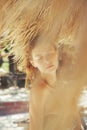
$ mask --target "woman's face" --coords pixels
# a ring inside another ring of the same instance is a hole
[[[56,71],[58,67],[58,55],[59,57],[57,49],[52,45],[50,44],[45,44],[41,43],[43,44],[38,44],[33,48],[31,53],[32,59],[32,61],[31,62],[34,67],[38,68],[38,69],[42,74],[45,73],[49,74],[53,72],[57,72]]]

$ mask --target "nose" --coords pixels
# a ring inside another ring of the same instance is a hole
[[[46,65],[50,65],[51,63],[52,58],[51,60],[49,57],[45,56],[44,58],[44,62]]]

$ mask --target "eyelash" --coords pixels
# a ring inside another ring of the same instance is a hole
[[[43,57],[39,57],[37,58],[35,59],[38,60],[39,60]]]
[[[55,52],[51,52],[46,56],[51,56],[49,55],[53,56],[51,55],[55,54]],[[34,60],[41,60],[42,58],[43,57],[39,57]]]

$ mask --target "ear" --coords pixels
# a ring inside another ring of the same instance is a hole
[[[36,66],[33,60],[30,60],[30,62],[32,65],[32,66],[36,68]]]

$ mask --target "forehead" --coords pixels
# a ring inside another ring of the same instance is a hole
[[[35,55],[39,55],[51,52],[52,50],[53,52],[55,48],[54,47],[51,43],[47,44],[48,43],[41,43],[40,45],[40,43],[36,45],[32,50],[32,54]]]

